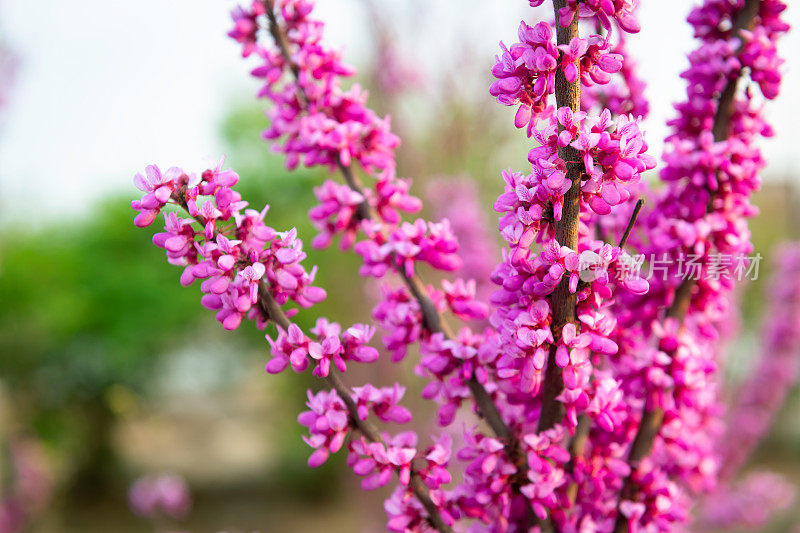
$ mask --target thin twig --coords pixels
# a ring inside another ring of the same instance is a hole
[[[629,221],[619,242],[618,248],[622,248],[625,246],[637,219],[641,209],[644,203],[644,199],[640,198],[637,202],[631,215]]]

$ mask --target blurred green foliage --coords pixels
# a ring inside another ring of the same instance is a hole
[[[86,212],[83,218],[49,221],[37,229],[11,224],[0,230],[0,379],[11,402],[16,426],[27,432],[33,431],[64,457],[78,479],[88,472],[87,482],[96,483],[98,475],[114,474],[110,431],[114,424],[113,393],[121,388],[145,398],[164,357],[203,336],[218,335],[237,348],[230,355],[235,358],[245,351],[269,353],[263,333],[247,322],[235,332],[224,332],[212,313],[201,306],[199,284],[184,289],[178,282],[181,269],[167,264],[163,251],[153,245],[150,237],[162,227],[161,219],[145,230],[134,227],[129,202],[138,192],[132,185],[128,194],[106,200]],[[324,170],[289,172],[283,168],[283,158],[269,152],[268,145],[259,138],[266,121],[261,111],[247,107],[231,114],[222,128],[232,155],[226,162],[242,175],[238,190],[257,210],[270,203],[266,222],[281,231],[296,227],[306,243],[314,233],[306,214],[315,201],[311,190],[328,176]],[[329,315],[343,323],[366,318],[355,254],[341,254],[336,248],[320,251],[308,249],[307,267],[324,263],[315,283],[329,291],[330,298],[311,311],[300,310],[295,320],[306,329],[313,325],[313,316]],[[277,432],[283,442],[276,443],[284,458],[285,472],[275,475],[304,484],[307,452],[300,440],[302,429],[291,416]],[[320,386],[314,378],[287,373],[274,379],[264,375],[265,384],[286,399],[288,412],[295,413],[302,409],[305,388]],[[252,372],[263,372],[263,366],[256,365]]]
[[[184,290],[176,282],[176,269],[158,267],[163,255],[141,231],[132,231],[129,201],[122,198],[105,201],[83,220],[53,221],[34,231],[19,227],[5,228],[0,239],[0,290],[3,300],[0,310],[0,372],[14,411],[15,424],[27,432],[33,431],[68,458],[68,469],[84,482],[95,483],[109,471],[114,456],[108,438],[113,415],[104,396],[111,386],[117,384],[140,391],[161,355],[181,341],[195,326],[199,313],[197,292]]]
[[[155,357],[172,343],[180,341],[173,332],[184,330],[198,315],[196,292],[184,290],[176,282],[176,270],[157,266],[163,254],[153,246],[143,232],[133,229],[127,200],[108,200],[85,220],[70,224],[54,222],[33,233],[6,230],[0,242],[0,292],[5,300],[0,309],[0,345],[3,351],[2,374],[11,387],[31,387],[30,394],[51,405],[57,405],[72,397],[95,397],[112,382],[136,386],[151,366]]]

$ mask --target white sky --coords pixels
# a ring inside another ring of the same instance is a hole
[[[0,35],[19,52],[21,65],[10,107],[4,111],[0,140],[0,218],[28,212],[34,201],[39,213],[78,214],[91,208],[91,201],[104,193],[129,189],[133,195],[131,176],[149,162],[199,168],[208,157],[217,158],[225,149],[218,135],[220,121],[238,98],[250,98],[257,85],[247,76],[252,63],[240,59],[237,46],[225,36],[230,26],[229,12],[235,3],[230,0],[3,0],[0,4]],[[520,15],[530,11],[525,0],[384,0],[399,13],[411,5],[426,16],[411,23],[416,35],[400,44],[432,66],[448,60],[448,44],[468,36],[476,51],[492,58],[499,40],[513,41]],[[665,132],[664,121],[672,116],[671,103],[683,95],[683,84],[678,74],[686,64],[685,53],[693,46],[685,19],[692,0],[643,0],[640,12],[643,31],[630,42],[646,82],[653,112],[648,125],[648,139],[658,154]],[[788,58],[783,93],[777,102],[768,104],[768,115],[778,134],[763,146],[771,166],[766,174],[785,174],[800,165],[800,150],[796,148],[800,109],[796,99],[800,89],[800,55],[800,33],[793,33],[782,41],[782,53]],[[333,43],[346,46],[346,57],[357,64],[364,56],[365,39],[358,31],[365,21],[359,0],[317,0],[321,17],[330,22],[328,36]],[[796,4],[788,13],[789,21],[800,28],[800,8]],[[486,105],[495,105],[486,93]]]

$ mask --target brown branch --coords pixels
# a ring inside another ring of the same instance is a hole
[[[582,175],[581,164],[566,164],[566,177],[571,183],[570,189],[564,194],[561,220],[554,222],[555,240],[562,246],[566,246],[573,250],[578,250],[579,225]],[[549,351],[543,386],[540,414],[536,431],[541,432],[551,428],[563,419],[565,412],[563,404],[556,399],[564,389],[562,370],[556,363],[557,342],[555,341]],[[552,315],[552,329],[556,341],[560,336],[561,330],[566,323],[576,323],[577,294],[570,291],[568,278],[564,277],[551,295],[550,304]],[[572,83],[568,82],[562,69],[557,69],[555,83],[556,108],[567,107],[578,113],[581,108],[581,87],[579,79]],[[572,23],[566,27],[556,24],[557,44],[568,44],[575,37],[579,36],[578,17],[574,17]],[[565,162],[580,162],[580,154],[573,146],[558,147],[558,157]],[[555,531],[556,527],[550,518],[540,521],[534,517],[528,525],[538,525],[543,532]],[[552,0],[557,21],[559,9],[566,7],[566,0]],[[560,58],[563,64],[563,51]],[[559,125],[559,130],[563,130],[563,126]]]
[[[569,190],[565,193],[561,220],[554,223],[555,238],[559,245],[568,247],[573,250],[578,250],[578,236],[580,209],[581,170],[579,165],[567,165],[566,177],[572,184]],[[542,403],[538,427],[539,432],[550,429],[564,417],[564,406],[555,399],[564,388],[561,368],[555,362],[557,343],[554,342],[550,350],[542,392]],[[550,302],[553,319],[552,324],[554,336],[558,336],[563,325],[576,322],[577,295],[569,290],[569,279],[564,277],[551,296]],[[570,84],[566,79],[562,68],[556,72],[555,91],[557,107],[569,107],[575,112],[580,111],[581,91],[579,79]],[[557,23],[557,44],[569,44],[573,37],[578,37],[578,17],[574,17],[572,23],[566,28]],[[558,149],[558,157],[564,161],[577,161],[581,158],[578,150],[568,145]],[[566,6],[566,0],[553,0],[553,5],[558,19],[558,11]]]
[[[453,333],[441,316],[428,294],[424,284],[418,276],[407,276],[401,267],[396,270],[420,306],[423,317],[425,328],[431,333],[443,333],[448,340],[454,337]],[[498,436],[508,439],[513,439],[513,435],[485,387],[473,377],[467,382],[473,395],[480,414]],[[282,55],[289,65],[296,78],[299,74],[299,70],[296,64],[292,61],[288,41],[275,16],[273,0],[265,0],[271,34]],[[346,183],[351,189],[364,197],[364,201],[359,206],[359,216],[363,219],[378,219],[377,215],[367,200],[362,183],[351,167],[338,163],[338,167],[343,176]],[[301,100],[308,106],[307,99],[304,92],[299,87],[297,92],[301,95]],[[516,443],[508,442],[509,446],[516,446]]]
[[[275,14],[274,7],[274,0],[263,0],[266,12],[269,22],[269,31],[279,50],[282,56],[292,71],[296,79],[299,78],[300,68],[293,60],[289,51],[289,45],[288,40],[284,32],[280,26]],[[304,105],[308,106],[308,99],[303,91],[297,91],[298,98],[300,98]]]
[[[434,303],[430,298],[424,284],[417,275],[412,276],[408,276],[404,268],[397,268],[396,271],[403,280],[412,296],[418,301],[423,318],[423,325],[430,333],[442,333],[446,338],[451,339],[455,336],[450,327],[440,314]]]
[[[734,99],[739,79],[741,74],[741,70],[732,75],[732,76],[719,98],[718,104],[712,131],[715,141],[718,142],[727,139],[730,133],[730,125],[734,109],[733,110]],[[743,30],[751,30],[759,11],[760,5],[760,0],[746,0],[742,9],[737,15],[732,28],[732,33],[737,35]],[[740,54],[743,49],[743,43],[741,43],[736,55]]]
[[[570,460],[566,467],[567,472],[572,474],[576,465],[576,460],[584,455],[591,427],[591,420],[585,413],[579,416],[575,434],[572,438],[569,445]],[[578,484],[574,481],[567,487],[567,496],[572,505],[576,501],[578,489]]]
[[[625,500],[634,500],[638,489],[633,478],[641,460],[650,454],[655,439],[663,423],[664,413],[662,408],[645,409],[628,456],[628,461],[632,471],[624,481],[617,508],[617,517],[613,533],[626,533],[629,528],[628,520],[622,515],[619,505]],[[719,97],[712,130],[714,142],[721,142],[729,138],[731,122],[734,111],[734,99],[742,72],[740,68],[729,80]],[[683,280],[676,290],[672,303],[666,312],[665,317],[677,320],[682,325],[690,307],[692,296],[697,280],[690,277]],[[732,29],[732,34],[738,34],[741,30],[751,29],[759,12],[760,0],[745,0],[745,4],[735,19]],[[715,191],[709,191],[710,198],[708,203],[707,212],[712,212]],[[737,55],[742,51],[742,45],[740,45]]]

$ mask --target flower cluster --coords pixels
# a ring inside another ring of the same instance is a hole
[[[408,486],[412,472],[411,462],[417,455],[417,433],[406,431],[392,437],[384,433],[379,440],[371,440],[365,436],[350,441],[348,463],[356,474],[363,477],[362,487],[366,490],[371,490],[388,484],[394,474],[398,474],[401,484]],[[299,422],[308,428],[310,435],[304,438],[305,442],[315,450],[308,460],[309,466],[317,467],[324,463],[331,454],[339,451],[350,431],[358,428],[344,401],[335,390],[323,391],[314,394],[309,390],[307,406],[311,409],[300,414],[298,418]],[[359,421],[366,421],[372,413],[382,421],[403,424],[411,420],[411,413],[398,403],[406,390],[395,383],[394,387],[379,388],[369,385],[352,389],[352,399],[356,406],[356,416]],[[442,473],[434,469],[434,477],[441,479]]]
[[[364,264],[361,269],[361,275],[366,276],[383,277],[387,271],[397,270],[412,278],[415,271],[415,262],[426,262],[438,270],[452,271],[460,269],[461,261],[457,254],[458,243],[447,220],[437,223],[429,223],[419,218],[414,223],[404,222],[388,235],[384,235],[377,226],[366,231],[374,237],[359,242],[354,249],[364,258]]]
[[[169,474],[162,474],[155,476],[145,476],[138,479],[131,485],[128,495],[130,507],[138,515],[153,519],[164,516],[176,519],[182,518],[188,513],[191,506],[191,497],[185,481],[180,476]]]
[[[368,417],[370,412],[374,413],[382,422],[402,424],[409,422],[412,418],[410,410],[398,404],[405,393],[405,388],[397,383],[392,387],[377,388],[367,383],[364,387],[353,387],[353,398],[357,405],[359,416],[364,420]]]
[[[404,487],[398,486],[392,494],[384,503],[384,508],[388,517],[387,530],[392,532],[403,533],[430,530],[429,518],[426,510],[420,502],[415,498],[411,492]],[[459,517],[459,512],[450,494],[444,491],[431,491],[432,501],[439,511],[444,522],[447,526],[452,526]]]
[[[555,73],[558,67],[558,50],[552,40],[552,30],[549,24],[541,22],[532,27],[521,21],[518,32],[519,42],[508,48],[502,43],[503,53],[498,57],[491,74],[498,79],[490,86],[490,94],[496,97],[498,102],[506,106],[520,105],[515,116],[515,125],[519,128],[529,126],[534,115],[540,113],[545,109],[548,96],[555,92]]]
[[[633,0],[566,0],[566,6],[559,10],[559,23],[565,27],[571,24],[576,14],[583,18],[593,18],[599,21],[605,29],[610,30],[612,19],[616,22],[622,30],[631,33],[637,33],[640,29],[640,25],[634,13],[637,2]],[[536,7],[542,4],[545,0],[529,0],[531,7]]]
[[[631,197],[630,188],[637,184],[642,173],[655,167],[655,158],[646,153],[648,147],[637,119],[622,115],[617,121],[616,127],[612,130],[612,116],[610,110],[604,110],[598,117],[589,117],[583,112],[574,112],[565,107],[558,110],[547,126],[534,132],[534,137],[543,145],[530,151],[529,158],[534,174],[541,182],[548,200],[553,202],[555,220],[559,220],[564,194],[570,185],[565,176],[568,162],[558,161],[558,149],[568,145],[577,150],[585,171],[586,178],[581,187],[584,202],[598,215],[606,215],[611,212],[611,208],[627,201]]]
[[[347,371],[346,361],[373,362],[378,359],[379,354],[376,349],[367,345],[374,334],[374,328],[359,323],[349,328],[342,334],[340,325],[328,322],[325,318],[320,318],[310,332],[315,335],[314,339],[307,336],[294,323],[285,330],[279,326],[277,335],[274,340],[267,336],[273,358],[266,366],[267,372],[274,374],[281,373],[289,364],[295,372],[303,372],[308,368],[310,360],[315,362],[314,374],[321,377],[329,376],[332,365],[341,372]]]
[[[484,386],[493,387],[487,369],[492,367],[496,352],[492,351],[496,346],[493,333],[489,329],[482,335],[473,333],[470,329],[465,327],[459,333],[455,339],[447,339],[443,333],[435,333],[421,343],[420,349],[421,355],[420,362],[415,369],[416,374],[432,380],[422,391],[422,396],[427,399],[436,400],[439,404],[438,421],[441,426],[447,426],[453,423],[457,410],[471,397],[467,382],[473,377]]]
[[[354,76],[355,70],[341,60],[340,54],[327,48],[323,42],[323,23],[312,18],[314,3],[308,0],[278,0],[267,5],[263,0],[254,0],[248,10],[240,7],[233,12],[234,29],[228,34],[242,45],[244,56],[257,55],[262,63],[251,72],[253,76],[264,82],[258,96],[273,102],[269,111],[270,127],[262,134],[266,140],[282,140],[282,144],[273,146],[287,156],[287,166],[291,169],[302,161],[307,166],[323,165],[332,169],[341,167],[352,173],[357,165],[378,179],[375,187],[365,192],[348,190],[328,182],[316,191],[321,205],[312,210],[311,217],[321,232],[314,246],[326,246],[335,234],[344,234],[343,246],[352,244],[360,218],[358,206],[362,203],[371,206],[380,220],[392,225],[400,221],[397,211],[412,212],[419,210],[420,202],[408,194],[408,183],[396,177],[394,150],[400,141],[391,131],[389,118],[382,119],[366,105],[367,94],[356,84],[346,91],[342,86],[343,79]],[[266,11],[275,9],[269,16],[274,17],[277,24],[274,29],[282,34],[277,42],[264,43],[259,38],[259,28],[271,25]]]
[[[191,175],[174,166],[164,173],[155,165],[147,166],[146,175],[136,174],[135,183],[146,195],[132,202],[132,207],[139,212],[134,221],[138,227],[151,225],[161,210],[169,204],[183,208],[191,218],[183,218],[173,210],[165,215],[165,231],[153,237],[154,245],[165,249],[169,263],[184,267],[180,282],[186,286],[201,279],[202,303],[206,308],[217,311],[217,318],[227,330],[236,329],[245,317],[263,323],[264,315],[256,306],[259,288],[263,284],[280,305],[291,301],[302,307],[310,307],[325,298],[325,291],[312,285],[316,270],[307,271],[301,263],[306,257],[296,231],[278,232],[264,223],[267,208],[259,212],[248,208],[246,204],[232,187],[238,182],[239,176],[231,170],[222,170],[222,163],[205,171],[199,176]]]
[[[557,46],[553,43],[551,25],[541,22],[532,27],[521,21],[518,33],[520,41],[509,48],[501,43],[503,53],[498,58],[491,72],[497,80],[490,86],[490,93],[499,103],[509,106],[519,105],[515,117],[515,126],[519,128],[527,127],[529,137],[538,116],[544,112],[548,104],[548,97],[554,93],[556,71],[560,68],[568,82],[573,83],[580,77],[584,84],[607,83],[611,75],[622,68],[621,55],[610,52],[610,41],[597,34],[587,39],[573,38],[569,44]],[[561,64],[559,68],[559,52],[561,52]]]
[[[308,390],[308,400],[306,404],[310,410],[302,413],[298,416],[299,423],[309,428],[310,436],[302,438],[308,445],[315,449],[308,461],[309,466],[313,468],[320,466],[327,461],[331,453],[335,453],[340,450],[351,428],[348,411],[344,402],[335,390],[327,391],[323,390],[315,394]]]
[[[649,113],[649,103],[644,94],[647,84],[637,75],[636,64],[628,52],[624,35],[622,33],[612,52],[622,58],[622,67],[609,83],[605,84],[582,85],[582,110],[587,111],[598,112],[604,108],[609,109],[616,116],[629,114],[633,116],[646,118]]]
[[[357,86],[347,91],[341,89],[340,78],[354,75],[354,69],[342,61],[339,54],[325,47],[322,41],[322,24],[310,17],[314,4],[306,0],[285,0],[274,3],[277,11],[273,16],[280,16],[287,41],[273,46],[263,46],[252,32],[233,35],[246,49],[251,48],[263,63],[251,73],[265,82],[258,95],[273,100],[274,106],[270,112],[271,126],[263,135],[268,139],[285,138],[281,150],[288,155],[288,165],[293,166],[302,161],[307,165],[348,166],[356,160],[367,168],[383,171],[392,170],[394,165],[393,152],[399,141],[389,128],[389,121],[381,119],[364,105],[366,94]],[[263,23],[264,2],[255,0],[250,10],[233,12],[237,28],[243,19],[257,26]],[[298,70],[298,79],[291,81],[282,80],[281,72]]]
[[[513,517],[511,492],[513,476],[518,473],[518,468],[505,453],[503,443],[496,438],[489,437],[473,429],[464,433],[464,445],[457,453],[458,459],[467,463],[465,474],[466,496],[460,504],[466,516],[478,519],[487,524],[497,521],[508,527],[509,519]]]
[[[416,212],[422,207],[419,199],[408,194],[410,182],[406,180],[381,178],[375,184],[375,188],[363,192],[358,192],[350,186],[327,180],[321,187],[315,188],[314,192],[320,203],[309,211],[309,217],[320,232],[312,243],[315,247],[322,248],[328,246],[335,235],[342,235],[340,244],[343,249],[347,249],[354,243],[363,218],[365,209],[372,209],[383,222],[393,225],[401,221],[400,212]]]
[[[392,361],[397,362],[402,361],[407,354],[408,348],[420,340],[424,333],[424,317],[418,301],[411,295],[405,287],[393,288],[388,285],[384,285],[380,288],[382,293],[380,301],[373,311],[373,317],[387,333],[382,339],[384,346],[392,356]],[[436,309],[441,312],[445,308],[443,299],[439,299]]]
[[[529,483],[522,487],[522,493],[531,501],[533,509],[539,519],[544,520],[548,514],[559,507],[558,494],[557,490],[567,482],[566,473],[564,467],[570,459],[570,453],[557,443],[564,442],[563,433],[563,428],[557,426],[538,435],[530,434],[524,436],[522,441],[525,448],[528,461],[528,471],[527,475]]]
[[[356,474],[365,478],[362,482],[362,487],[366,490],[372,490],[388,484],[394,472],[398,471],[401,484],[406,486],[410,483],[411,471],[411,463],[417,453],[417,435],[413,432],[403,432],[393,437],[384,434],[383,442],[368,442],[363,438],[350,443],[350,453],[348,457],[348,463]]]
[[[538,391],[551,347],[556,347],[556,364],[566,371],[564,384],[573,389],[586,385],[591,370],[589,352],[611,355],[617,352],[617,345],[609,336],[615,325],[614,319],[599,311],[603,301],[612,295],[615,281],[626,291],[638,294],[647,293],[648,283],[638,276],[612,277],[608,273],[624,267],[620,248],[589,240],[585,241],[586,248],[579,253],[558,245],[553,238],[542,243],[544,249],[537,255],[532,257],[530,248],[523,249],[519,242],[513,243],[506,262],[500,265],[493,277],[501,287],[492,298],[498,307],[492,321],[498,326],[505,348],[498,361],[501,377],[519,379],[518,385],[525,393]],[[575,324],[565,324],[560,331],[553,331],[551,309],[546,297],[552,294],[558,284],[566,277],[570,292],[579,293],[577,312],[581,329],[579,335]],[[605,268],[598,273],[590,268],[599,264]]]

